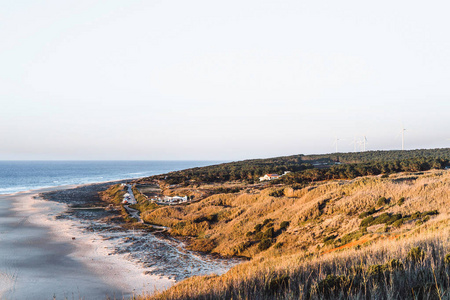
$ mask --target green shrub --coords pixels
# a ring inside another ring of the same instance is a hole
[[[413,213],[410,218],[412,220],[416,219],[421,218],[421,213],[417,211],[418,212]]]
[[[403,218],[401,214],[396,214],[392,215],[388,213],[384,213],[376,217],[370,216],[366,218],[361,221],[360,227],[367,227],[373,225],[381,224],[385,224],[390,225]]]
[[[403,219],[398,219],[400,220],[396,220],[392,225],[397,228],[401,227],[403,224]]]
[[[263,238],[272,238],[274,235],[274,228],[272,227],[268,228],[263,234]]]
[[[361,221],[360,227],[365,227],[370,226],[375,219],[373,216],[368,216],[370,217],[367,217]]]
[[[413,263],[418,263],[422,261],[425,257],[425,251],[420,247],[414,247],[408,252],[407,256],[407,260]]]
[[[283,243],[281,242],[277,242],[274,246],[275,249],[278,249],[282,247]]]
[[[382,224],[386,223],[390,221],[391,217],[388,213],[384,213],[380,215],[373,220],[370,225],[373,225]]]
[[[364,212],[360,214],[359,213],[358,218],[362,219],[370,215],[368,212]]]
[[[248,231],[246,234],[247,237],[251,236],[256,232],[252,231]]]
[[[257,232],[259,232],[263,226],[262,224],[258,224],[254,226],[254,230]]]
[[[422,213],[418,211],[414,213],[410,216],[410,220],[412,220],[424,218],[424,219],[427,218],[425,222],[429,220],[431,216],[439,214],[440,213],[436,210],[434,210],[430,211],[422,212]]]
[[[280,228],[282,230],[288,229],[287,228],[290,224],[290,222],[288,221],[283,221],[282,223],[281,221]]]
[[[272,243],[271,239],[264,239],[259,243],[258,248],[261,251],[263,251],[269,248],[272,244]]]
[[[388,221],[385,223],[388,225],[390,225],[394,223],[394,222],[403,218],[402,214],[396,214],[392,215]]]
[[[196,217],[193,221],[195,223],[208,222],[210,225],[210,223],[214,223],[218,221],[218,214],[213,214],[209,215]]]
[[[324,243],[328,245],[329,244],[330,244],[334,241],[337,236],[338,235],[331,235],[329,236],[324,238],[323,241]]]
[[[430,216],[439,214],[440,213],[436,210],[432,210],[432,211],[423,212],[421,215],[422,217],[426,216]]]
[[[273,221],[272,219],[268,218],[269,219],[265,219],[263,222],[263,226],[264,226],[269,223]]]
[[[422,220],[422,222],[426,222],[430,220],[430,216],[429,215],[425,216]]]
[[[376,211],[376,209],[375,208],[371,208],[371,209],[365,212],[361,213],[358,217],[361,219],[365,218],[366,217],[375,213]]]
[[[337,246],[342,245],[344,245],[352,241],[353,240],[358,239],[363,236],[367,233],[367,228],[364,227],[360,229],[362,230],[355,231],[347,234],[337,240],[336,241]]]
[[[270,193],[269,195],[275,197],[280,197],[284,196],[284,189],[280,189],[276,190]]]
[[[446,254],[444,258],[444,264],[446,265],[450,265],[450,253],[448,254]]]
[[[403,204],[404,204],[405,200],[405,199],[406,198],[402,197],[398,200],[397,204],[400,206]]]
[[[255,237],[258,241],[259,240],[263,239],[264,233],[260,231],[258,232],[256,232]]]
[[[377,206],[385,206],[383,205],[387,204],[388,200],[384,197],[380,197],[378,201],[377,202]]]
[[[424,222],[421,220],[417,220],[415,223],[416,226],[419,226],[423,224]]]

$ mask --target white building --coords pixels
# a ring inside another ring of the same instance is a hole
[[[167,202],[173,203],[178,202],[187,202],[188,200],[187,196],[181,197],[183,196],[175,196],[171,197],[167,196],[165,198],[164,196],[164,201]]]
[[[261,180],[259,181],[264,181],[277,179],[281,176],[277,174],[265,174],[264,176],[259,178]]]
[[[265,181],[277,179],[291,172],[289,171],[285,171],[282,175],[274,174],[266,174],[262,177],[259,178],[260,182]]]

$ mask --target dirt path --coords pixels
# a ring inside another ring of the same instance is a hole
[[[138,220],[139,223],[144,223],[143,221],[140,217],[139,211],[128,206],[129,205],[124,205],[124,207],[130,216]]]

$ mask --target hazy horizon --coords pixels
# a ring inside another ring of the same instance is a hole
[[[425,4],[420,1],[379,1],[375,3],[325,1],[309,3],[294,1],[229,1],[221,3],[206,1],[64,1],[0,1],[0,105],[0,160],[183,160],[226,161],[303,154],[321,154],[335,152],[334,140],[338,137],[338,152],[354,152],[353,141],[367,137],[366,150],[401,150],[401,128],[405,128],[405,149],[450,148],[450,90],[447,80],[450,76],[450,37],[447,33],[450,23],[446,13],[450,7],[449,3],[440,0]]]

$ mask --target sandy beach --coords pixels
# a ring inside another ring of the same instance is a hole
[[[172,285],[174,280],[155,275],[145,274],[143,267],[128,259],[126,254],[111,254],[113,241],[106,240],[95,234],[83,231],[77,223],[71,220],[55,218],[68,208],[66,204],[42,200],[37,197],[39,193],[59,188],[51,188],[42,190],[23,192],[7,195],[0,195],[0,299],[9,299],[126,299],[135,294],[150,293],[156,289],[163,289]]]

